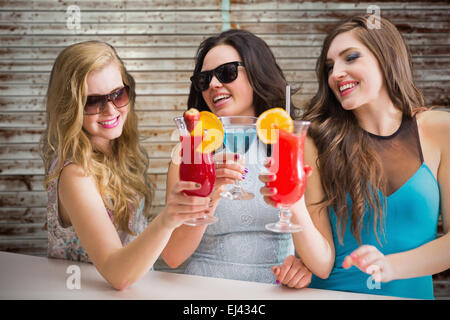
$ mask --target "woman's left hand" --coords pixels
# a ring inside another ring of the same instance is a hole
[[[352,252],[349,256],[346,256],[342,265],[346,269],[350,268],[352,265],[355,266],[363,272],[372,275],[374,281],[379,282],[388,282],[393,280],[393,270],[392,265],[390,261],[387,256],[380,252],[376,247],[368,245],[363,245],[356,250]]]

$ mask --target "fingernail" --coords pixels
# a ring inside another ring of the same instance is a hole
[[[243,180],[247,179],[246,178],[246,174],[243,174],[242,177]]]
[[[247,173],[249,172],[248,168],[244,168],[244,172]]]
[[[238,160],[239,158],[239,154],[234,154],[234,160]]]
[[[351,253],[350,256],[352,259],[357,259],[357,254],[355,253]]]
[[[279,286],[280,282],[279,280],[278,280],[276,280],[276,284],[278,284]]]

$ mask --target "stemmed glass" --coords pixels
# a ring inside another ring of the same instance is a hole
[[[278,141],[273,145],[272,156],[270,161],[269,172],[276,175],[276,180],[267,183],[268,187],[277,189],[277,193],[269,198],[280,205],[280,217],[278,222],[265,225],[268,230],[279,233],[292,233],[302,231],[301,225],[293,224],[290,220],[291,215],[290,208],[293,204],[300,200],[304,193],[306,188],[306,178],[312,167],[304,166],[304,144],[307,132],[310,122],[304,121],[294,121],[294,129],[293,134],[283,130],[278,130]]]
[[[186,194],[195,196],[206,197],[210,195],[213,189],[215,182],[215,167],[212,153],[206,153],[198,152],[197,147],[202,143],[202,137],[195,137],[190,135],[183,117],[173,118],[179,131],[181,143],[181,159],[179,171],[181,181],[190,181],[198,183],[202,186],[196,190],[188,190],[182,191]],[[205,214],[202,217],[185,221],[184,224],[194,226],[212,224],[218,221],[217,217]]]
[[[250,148],[250,147],[256,139],[256,124],[257,118],[250,116],[227,116],[225,117],[219,117],[219,118],[223,125],[224,129],[224,142],[226,149],[230,152],[238,154],[240,158],[244,157]],[[221,197],[230,200],[249,200],[254,199],[255,195],[243,189],[239,180],[236,180],[230,190],[221,193]]]

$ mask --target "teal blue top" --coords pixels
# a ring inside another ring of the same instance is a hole
[[[377,241],[373,227],[373,216],[369,216],[368,210],[364,216],[364,226],[361,233],[362,244],[375,246],[385,255],[407,251],[421,246],[437,238],[437,227],[439,212],[439,186],[432,172],[424,162],[411,178],[392,194],[386,198],[386,207],[384,211],[384,235],[378,227],[378,236],[382,246]],[[309,287],[315,288],[392,296],[409,298],[428,299],[434,299],[433,290],[432,276],[407,279],[395,280],[385,283],[374,282],[372,277],[353,266],[349,269],[344,269],[342,265],[344,258],[359,247],[358,242],[351,232],[349,217],[342,244],[339,243],[337,228],[337,218],[334,211],[330,209],[330,218],[335,248],[335,261],[333,269],[329,277],[325,280],[314,276]]]

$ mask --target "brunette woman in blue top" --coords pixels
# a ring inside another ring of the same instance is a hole
[[[360,15],[346,21],[333,30],[326,38],[316,68],[319,84],[318,90],[302,117],[312,122],[305,148],[305,162],[313,167],[313,173],[308,179],[305,197],[292,207],[293,219],[305,229],[292,235],[296,250],[303,262],[315,275],[309,287],[405,297],[433,299],[432,275],[448,269],[450,262],[450,113],[443,111],[426,111],[423,96],[414,84],[409,50],[401,35],[392,23],[381,17],[379,29],[368,26],[369,15]],[[443,218],[444,236],[437,238],[437,228],[439,211]],[[268,197],[273,193],[267,188],[261,188],[267,202],[272,203]],[[274,177],[259,176],[265,183]]]

